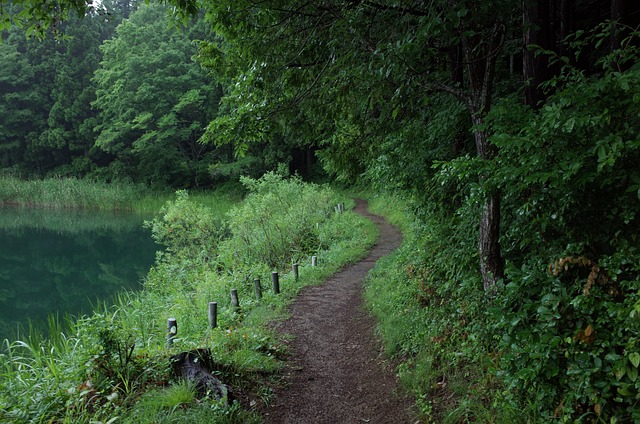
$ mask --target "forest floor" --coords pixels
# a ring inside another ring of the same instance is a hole
[[[417,423],[411,412],[413,401],[400,393],[400,387],[393,371],[393,366],[385,356],[380,342],[375,335],[375,319],[363,309],[363,283],[367,274],[375,265],[376,261],[398,247],[402,239],[401,233],[382,218],[368,213],[365,201],[357,201],[356,211],[370,219],[379,227],[380,237],[366,258],[357,263],[347,266],[327,280],[323,285],[308,287],[302,291],[290,309],[291,318],[276,324],[277,331],[292,336],[288,343],[290,355],[282,375],[283,384],[275,390],[274,402],[262,413],[267,424],[307,424],[368,423],[380,424],[391,423]]]

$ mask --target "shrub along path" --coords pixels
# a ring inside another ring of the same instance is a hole
[[[285,386],[276,390],[275,402],[263,413],[266,423],[316,424],[357,423],[409,423],[417,421],[411,418],[411,400],[397,395],[399,387],[393,373],[392,366],[385,360],[380,343],[374,336],[375,321],[363,308],[363,282],[369,270],[373,268],[376,261],[398,247],[402,239],[400,232],[378,216],[368,214],[365,201],[358,201],[355,210],[375,222],[380,230],[380,237],[367,258],[357,263],[346,267],[319,286],[309,287],[300,294],[290,309],[291,318],[277,325],[278,331],[295,336],[290,342],[291,357],[284,371]]]

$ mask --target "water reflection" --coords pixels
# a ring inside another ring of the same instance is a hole
[[[153,262],[156,247],[148,231],[142,228],[143,217],[132,214],[71,210],[58,210],[13,208],[0,208],[0,338],[11,337],[19,324],[24,324],[29,320],[37,321],[46,319],[51,313],[76,315],[89,312],[97,300],[107,300],[124,289],[137,289]]]

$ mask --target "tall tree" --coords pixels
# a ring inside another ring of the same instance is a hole
[[[94,110],[90,106],[95,90],[91,78],[101,59],[100,43],[111,36],[122,15],[109,1],[103,1],[99,12],[93,11],[82,18],[71,15],[67,21],[59,23],[57,28],[65,33],[65,37],[38,39],[30,37],[24,28],[13,26],[4,33],[0,53],[2,57],[3,94],[0,111],[5,116],[1,124],[3,136],[2,142],[4,153],[3,167],[13,167],[27,174],[44,175],[54,173],[84,174],[92,167],[88,152],[93,143]],[[14,5],[9,8],[18,15],[20,8]]]
[[[207,36],[201,29],[195,28],[193,33],[180,32],[171,27],[165,8],[154,3],[142,6],[116,29],[116,36],[103,44],[104,59],[95,74],[97,90],[93,106],[100,110],[98,118],[96,147],[112,157],[109,173],[111,177],[124,177],[143,182],[179,185],[198,184],[207,174],[207,158],[212,149],[197,142],[204,128],[216,113],[219,88],[191,58],[197,50],[191,38]]]
[[[4,40],[0,47],[0,93],[0,144],[2,167],[11,167],[20,171],[33,172],[42,174],[46,169],[48,159],[47,152],[41,150],[39,146],[40,136],[46,128],[49,111],[52,104],[51,94],[55,77],[54,57],[61,48],[54,40],[45,40],[41,42],[34,40],[27,40],[22,29],[15,27],[4,33]]]
[[[48,167],[58,173],[85,174],[91,170],[92,165],[89,153],[94,141],[93,129],[96,113],[90,104],[95,98],[95,86],[91,80],[102,58],[100,47],[105,38],[112,35],[116,21],[107,22],[101,14],[93,13],[83,18],[72,17],[61,26],[66,37],[60,40],[63,49],[54,56],[55,68],[55,78],[51,94],[53,102],[48,117],[48,127],[40,137],[39,145],[50,152]]]

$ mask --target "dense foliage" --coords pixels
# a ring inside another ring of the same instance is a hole
[[[142,6],[117,28],[114,38],[105,42],[102,47],[103,59],[94,77],[96,88],[96,99],[91,105],[99,110],[97,118],[95,147],[111,157],[108,174],[116,176],[123,174],[134,181],[177,186],[197,186],[208,181],[207,166],[215,161],[212,149],[198,142],[206,124],[215,116],[220,89],[191,58],[195,53],[194,39],[209,36],[201,25],[191,26],[188,32],[171,29],[166,11],[162,6],[149,4]]]
[[[555,80],[556,90],[537,113],[510,105],[496,109],[496,143],[502,155],[495,165],[497,180],[505,197],[506,227],[502,242],[510,247],[506,286],[497,301],[496,328],[503,336],[500,342],[508,386],[521,396],[541,398],[550,404],[539,409],[542,416],[549,420],[555,416],[609,416],[628,421],[639,421],[637,405],[640,387],[637,377],[640,328],[637,316],[640,303],[640,253],[638,249],[640,198],[639,188],[640,138],[639,102],[640,72],[636,66],[623,72],[625,65],[639,63],[636,48],[628,48],[624,52],[615,51],[599,60],[592,76],[568,66],[563,80]]]
[[[419,220],[411,228],[413,235],[399,256],[371,279],[370,306],[380,318],[392,353],[412,358],[400,368],[424,413],[436,420],[475,420],[563,422],[571,420],[637,422],[638,374],[640,259],[638,248],[638,216],[640,197],[638,181],[639,145],[637,51],[633,44],[635,34],[626,40],[626,48],[602,55],[587,72],[574,66],[571,57],[557,57],[566,64],[561,75],[547,83],[553,94],[535,110],[510,97],[499,100],[486,118],[499,154],[492,162],[466,156],[437,164],[434,183],[460,197],[453,202],[432,194],[427,205],[415,196]],[[473,219],[487,189],[502,192],[502,244],[506,261],[505,278],[493,292],[480,296],[473,258]],[[576,46],[594,46],[590,42],[610,36],[600,28],[574,39]],[[406,300],[405,313],[390,320],[385,311],[398,308],[397,296]],[[478,180],[478,174],[492,177]],[[425,323],[419,326],[399,322]]]
[[[166,9],[158,5],[106,1],[82,18],[71,18],[57,27],[65,35],[41,40],[25,38],[25,29],[15,26],[5,29],[0,47],[0,77],[3,96],[0,102],[0,166],[14,174],[28,177],[57,176],[89,176],[109,181],[120,180],[157,186],[190,187],[211,185],[216,178],[208,167],[229,161],[226,149],[216,149],[198,142],[207,124],[216,115],[221,88],[192,59],[196,52],[194,40],[212,38],[202,19],[192,18],[188,27],[179,30],[173,25]]]
[[[247,141],[286,135],[294,127],[301,142],[324,147],[319,154],[328,169],[344,180],[359,181],[363,174],[378,188],[397,190],[414,208],[420,221],[414,259],[405,259],[405,274],[394,281],[402,288],[404,278],[411,283],[392,309],[398,316],[404,301],[426,311],[408,319],[413,325],[400,335],[400,356],[417,355],[406,363],[434,367],[433,376],[440,377],[417,390],[420,399],[432,397],[448,372],[485,378],[480,389],[492,394],[478,403],[504,412],[503,421],[516,419],[508,411],[525,410],[529,420],[635,420],[637,390],[638,212],[638,35],[634,30],[636,7],[627,2],[598,2],[593,13],[584,12],[585,1],[556,9],[553,2],[475,1],[443,2],[291,2],[213,2],[204,6],[211,21],[226,43],[201,45],[200,60],[223,78],[231,78],[234,88],[222,101],[235,113],[215,119],[205,135],[215,141],[242,134]],[[462,400],[443,415],[468,416]],[[415,337],[423,343],[441,343],[448,353],[414,345]],[[491,374],[477,374],[484,361],[491,364]],[[603,15],[618,20],[600,24]],[[529,46],[520,51],[523,36]],[[465,400],[478,395],[457,395]]]

